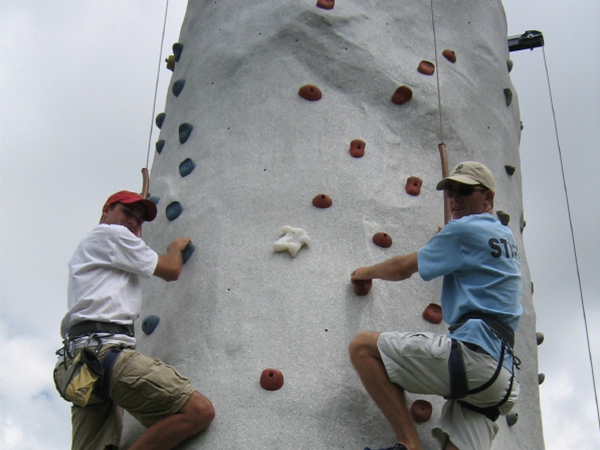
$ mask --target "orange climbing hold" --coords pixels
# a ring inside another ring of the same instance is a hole
[[[328,208],[333,205],[332,204],[332,200],[328,195],[324,194],[320,194],[316,196],[315,196],[312,201],[313,206],[320,208]]]
[[[394,93],[391,100],[394,104],[401,105],[411,100],[413,94],[411,89],[407,86],[400,86]]]
[[[360,158],[364,156],[365,152],[366,143],[360,139],[356,139],[351,142],[349,152],[351,156],[356,158]]]
[[[452,63],[455,63],[457,59],[454,51],[449,49],[447,49],[442,52],[442,53],[444,57]]]
[[[368,294],[372,286],[372,280],[355,280],[357,281],[353,281],[355,295],[360,296],[364,296]]]
[[[418,71],[423,74],[428,75],[433,75],[435,71],[435,67],[434,64],[428,61],[422,60],[424,61],[421,61],[418,67]]]
[[[335,4],[335,0],[317,0],[317,2],[316,6],[323,9],[329,10],[333,9]]]
[[[414,176],[412,176],[407,179],[407,182],[405,188],[407,193],[414,196],[418,196],[420,193],[421,188],[422,184],[422,179],[419,179],[421,178]]]
[[[266,390],[277,390],[281,388],[284,383],[283,375],[281,371],[277,369],[269,368],[263,371],[261,375],[260,381],[260,385]]]
[[[322,94],[320,90],[316,85],[308,85],[302,86],[299,90],[298,94],[303,98],[310,101],[316,101],[322,99]]]
[[[375,244],[379,246],[384,248],[388,248],[391,247],[392,243],[392,239],[390,235],[384,232],[379,232],[374,235],[372,239]]]
[[[429,421],[431,417],[432,413],[432,404],[424,400],[415,400],[412,404],[410,410],[411,415],[414,421],[421,423]]]
[[[443,317],[442,313],[442,309],[440,305],[434,303],[430,303],[425,309],[422,314],[422,317],[429,322],[436,324],[441,324]]]

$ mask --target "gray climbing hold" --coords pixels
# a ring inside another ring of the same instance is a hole
[[[159,201],[159,197],[157,196],[150,196],[149,195],[148,200],[152,201],[155,205],[157,205]]]
[[[188,175],[193,171],[196,166],[194,162],[189,158],[187,158],[179,164],[179,171],[181,176],[184,177]]]
[[[517,423],[518,419],[518,413],[512,412],[506,415],[506,420],[509,427],[511,427],[515,425]]]
[[[166,207],[166,214],[168,221],[172,221],[178,218],[183,211],[183,208],[179,202],[175,201],[171,203]]]
[[[156,142],[156,150],[158,154],[162,154],[161,153],[163,149],[165,144],[165,140],[163,139],[162,139]]]
[[[510,215],[502,211],[497,211],[497,214],[498,218],[503,225],[508,226],[510,219]]]
[[[536,332],[536,341],[538,346],[542,344],[544,341],[544,334],[540,332]]]
[[[144,319],[142,323],[142,329],[145,334],[148,335],[152,334],[152,333],[156,328],[159,322],[159,317],[154,315],[150,315],[145,318]]]
[[[175,81],[172,87],[172,91],[175,96],[177,97],[182,91],[184,87],[185,83],[185,79],[180,79],[176,81]]]
[[[504,90],[504,94],[507,108],[512,102],[513,94],[511,90],[509,88],[505,88]]]
[[[185,264],[191,256],[192,254],[195,250],[195,246],[190,242],[189,242],[186,247],[182,250],[182,254],[183,264]]]
[[[181,144],[184,144],[187,140],[191,134],[193,127],[191,124],[187,123],[182,123],[179,127],[179,140]]]
[[[538,381],[539,385],[543,384],[545,380],[545,374],[543,373],[539,373],[538,376]]]
[[[508,165],[506,165],[504,166],[507,173],[508,174],[511,176],[515,174],[516,168],[514,166]]]
[[[183,49],[183,44],[179,43],[175,43],[172,48],[173,50],[175,62],[179,62],[180,57]]]
[[[164,122],[166,116],[165,112],[162,112],[158,114],[155,120],[155,123],[158,128],[161,129]]]
[[[512,71],[514,64],[512,60],[510,59],[508,59],[507,62],[507,67],[509,74]]]

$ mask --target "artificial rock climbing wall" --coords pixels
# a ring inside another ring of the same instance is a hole
[[[441,279],[427,284],[416,275],[400,284],[375,280],[368,295],[356,295],[348,279],[355,268],[419,249],[443,222],[443,194],[434,189],[442,174],[438,144],[446,143],[450,168],[462,160],[480,160],[494,172],[497,182],[496,211],[502,211],[517,240],[524,266],[524,312],[516,349],[523,362],[519,376],[523,393],[511,426],[501,417],[494,449],[543,449],[538,392],[537,353],[532,295],[522,239],[523,218],[519,153],[520,119],[517,99],[509,76],[506,21],[501,1],[434,1],[426,0],[399,1],[381,0],[276,0],[190,0],[175,54],[175,65],[165,110],[156,120],[161,130],[151,175],[150,192],[159,207],[159,217],[144,229],[144,239],[160,253],[174,237],[189,236],[196,247],[175,284],[154,279],[144,284],[145,305],[138,326],[138,349],[177,367],[215,406],[218,415],[208,430],[181,448],[308,449],[358,449],[393,445],[394,433],[363,388],[347,357],[347,345],[356,333],[365,330],[445,331],[446,327],[422,318],[429,304],[439,302]],[[426,396],[408,395],[422,413],[429,402],[434,410],[431,419],[417,425],[426,450],[440,447],[430,434],[439,417],[442,400]],[[142,430],[133,420],[127,419],[124,441],[130,443]],[[152,314],[160,320],[151,335],[141,332],[141,321]],[[264,369],[268,388],[277,388],[279,371],[283,377],[283,387],[271,391],[260,386]]]

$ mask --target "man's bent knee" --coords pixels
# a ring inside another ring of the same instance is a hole
[[[208,426],[213,420],[215,416],[215,412],[213,404],[205,397],[195,391],[180,411],[181,414],[185,414],[192,423],[195,433],[198,433]]]
[[[350,360],[354,361],[362,356],[368,355],[377,358],[381,358],[377,343],[380,333],[381,332],[361,332],[355,336],[349,345]]]

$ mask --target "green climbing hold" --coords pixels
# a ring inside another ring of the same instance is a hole
[[[505,88],[504,91],[505,100],[506,104],[507,107],[511,105],[512,102],[513,94],[511,90],[507,88]]]
[[[160,129],[161,129],[164,122],[166,116],[165,112],[160,112],[162,113],[158,114],[155,120],[156,126]]]
[[[145,318],[142,323],[142,329],[145,334],[148,335],[152,334],[152,333],[156,328],[159,322],[159,317],[154,315],[150,315]]]
[[[180,216],[183,211],[183,208],[179,202],[175,201],[171,203],[166,207],[166,214],[168,221],[172,221],[176,219]]]
[[[162,139],[156,142],[156,150],[158,154],[162,154],[161,153],[163,149],[165,144],[165,140],[163,139]]]
[[[187,158],[179,164],[179,171],[181,176],[184,177],[188,175],[193,171],[196,166],[194,162],[189,158]]]
[[[513,176],[516,170],[517,169],[513,166],[509,165],[505,165],[505,169],[508,175]]]
[[[187,123],[182,123],[179,127],[179,140],[181,144],[184,144],[192,133],[193,127],[191,124]]]
[[[172,48],[173,50],[175,62],[179,62],[183,48],[183,44],[179,43],[175,43]]]
[[[185,83],[185,79],[180,79],[176,81],[175,81],[172,87],[172,91],[175,96],[177,97],[182,91],[184,87]]]
[[[182,251],[182,255],[183,263],[184,264],[188,261],[192,254],[195,250],[195,247],[190,241]]]
[[[510,219],[510,215],[502,211],[497,211],[497,214],[498,218],[503,225],[508,226]]]

